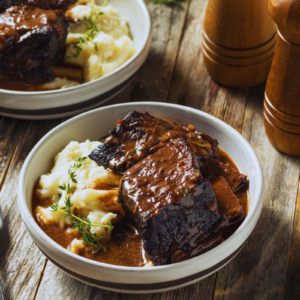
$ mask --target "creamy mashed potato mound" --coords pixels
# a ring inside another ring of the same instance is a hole
[[[92,6],[90,1],[78,1],[76,5],[71,8],[68,12],[68,17],[78,21],[78,23],[70,23],[66,44],[67,46],[65,57],[70,56],[69,63],[78,65],[82,67],[84,71],[84,81],[86,82],[94,80],[112,72],[126,62],[135,52],[131,38],[128,25],[125,19],[121,17],[116,9],[110,5],[102,7],[94,4],[93,11],[96,13],[102,12],[103,14],[99,15],[95,22],[98,31],[92,41],[83,42],[82,47],[81,45],[82,50],[77,58],[71,55],[70,52],[74,53],[73,45],[78,44],[80,37],[84,37],[84,33],[88,31],[88,23],[85,19],[91,15]]]
[[[82,67],[83,71],[84,82],[88,82],[104,76],[112,72],[118,68],[134,55],[135,51],[131,37],[127,21],[119,14],[118,10],[110,5],[102,6],[96,5],[92,5],[91,0],[80,0],[66,12],[67,19],[75,21],[69,23],[68,33],[66,41],[66,47],[65,58],[70,57],[66,64],[76,65]],[[86,19],[91,16],[92,6],[93,12],[97,13],[102,12],[103,14],[99,15],[95,21],[98,32],[97,31],[92,41],[84,41],[81,46],[82,49],[77,58],[69,53],[77,53],[73,46],[78,44],[80,40],[88,30],[89,23]],[[68,88],[78,85],[78,82],[62,77],[68,75],[57,75],[56,79],[52,82],[43,84],[42,88],[47,90]]]
[[[77,190],[71,196],[71,201],[73,205],[71,209],[74,214],[89,218],[92,223],[105,225],[109,222],[115,223],[121,220],[125,214],[122,207],[122,204],[118,202],[118,188],[121,177],[106,170],[95,162],[88,158],[76,172],[76,176],[77,184],[73,183],[70,185]],[[65,196],[65,192],[58,187],[67,183],[69,177],[68,171],[78,155],[87,156],[96,147],[101,143],[88,141],[81,143],[71,141],[55,158],[55,164],[51,172],[40,177],[37,193],[38,192],[42,198],[50,199],[52,203],[59,200],[59,204],[59,208],[64,207]],[[62,228],[72,224],[70,219],[63,213],[58,211],[52,212],[50,206],[46,208],[40,207],[37,208],[37,216],[43,223],[48,224],[56,223]],[[92,226],[90,231],[99,237],[104,236],[109,237],[110,235],[106,228]],[[69,250],[77,254],[79,248],[84,247],[84,243],[80,240],[75,239],[71,244]],[[67,232],[71,232],[73,229],[69,228]],[[59,199],[59,193],[63,196]]]

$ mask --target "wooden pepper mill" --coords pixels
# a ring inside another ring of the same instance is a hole
[[[300,156],[300,0],[269,0],[269,10],[271,15],[278,26],[278,35],[276,48],[274,58],[266,87],[264,106],[264,120],[266,133],[272,145],[280,151],[290,155]]]
[[[204,23],[203,44],[203,51],[204,63],[209,74],[215,81],[225,86],[241,88],[253,86],[261,83],[267,79],[271,65],[275,49],[276,39],[276,27],[268,11],[268,0],[210,0],[208,4]]]

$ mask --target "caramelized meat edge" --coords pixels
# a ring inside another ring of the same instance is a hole
[[[188,141],[199,161],[207,161],[212,157],[217,157],[218,153],[218,142],[203,132],[195,130],[194,126],[185,127],[164,119],[155,117],[146,112],[142,113],[135,111],[131,111],[121,120],[117,122],[116,128],[111,131],[109,136],[102,145],[99,146],[88,156],[99,164],[116,172],[121,174],[149,155],[156,152],[173,140],[181,137]]]

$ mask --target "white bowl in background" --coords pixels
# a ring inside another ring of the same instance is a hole
[[[29,92],[0,89],[0,114],[12,117],[26,119],[50,119],[71,116],[91,109],[97,107],[122,91],[132,80],[146,59],[150,50],[151,38],[151,22],[149,14],[143,0],[110,0],[109,4],[118,9],[121,16],[125,18],[128,22],[133,40],[134,47],[137,51],[131,58],[120,67],[111,73],[96,80],[73,87],[58,90]]]
[[[256,155],[246,140],[234,129],[219,119],[198,110],[173,104],[150,102],[139,102],[114,105],[101,108],[79,115],[56,127],[41,139],[28,156],[23,166],[20,177],[18,189],[18,199],[22,217],[28,231],[36,244],[51,261],[64,271],[75,278],[88,284],[112,291],[128,293],[150,293],[167,291],[194,283],[217,271],[230,261],[242,248],[258,221],[263,206],[263,176],[260,164]],[[71,140],[83,142],[87,139],[96,140],[106,135],[108,131],[115,127],[115,122],[124,117],[130,110],[146,111],[155,116],[162,117],[184,124],[193,124],[199,130],[203,131],[219,141],[220,147],[226,151],[233,159],[244,174],[248,176],[250,184],[250,201],[248,214],[244,221],[237,231],[221,244],[209,251],[197,257],[179,263],[163,266],[148,268],[126,267],[111,265],[90,260],[71,253],[56,243],[43,232],[34,220],[31,211],[31,197],[33,186],[41,175],[49,172],[54,163],[54,158]]]

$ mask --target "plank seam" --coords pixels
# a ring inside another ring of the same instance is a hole
[[[0,182],[0,191],[1,191],[5,181],[6,176],[8,172],[8,170],[11,164],[19,141],[21,134],[23,130],[21,129],[18,134],[16,141],[14,144],[10,157],[5,168],[3,172],[3,175]]]
[[[19,142],[22,142],[21,136],[22,136],[24,130],[25,130],[24,135],[25,137],[28,130],[29,129],[25,127],[27,126],[23,126],[22,129],[19,134],[20,134],[18,138],[18,143],[15,144],[15,148],[12,155],[11,154],[10,165],[9,163],[10,167],[12,165],[14,161],[17,161],[19,154],[17,150],[17,145],[18,147]],[[7,210],[5,214],[3,214],[3,221],[5,222],[6,215],[8,214],[12,206],[10,206]],[[3,182],[3,186],[5,182],[6,181],[4,179]],[[0,184],[0,192],[2,188],[2,187]],[[6,173],[5,175],[5,179],[6,179]],[[8,173],[8,170],[7,171]]]
[[[297,220],[296,214],[297,212],[297,205],[298,201],[300,198],[300,193],[299,195],[300,189],[299,191],[300,179],[300,171],[299,169],[299,173],[298,182],[297,191],[295,205],[294,216],[292,230],[292,236],[290,241],[289,250],[289,257],[286,272],[285,280],[285,284],[283,294],[283,298],[281,299],[285,299],[285,295],[286,289],[288,282],[288,272],[290,264],[291,258],[291,254],[292,242],[295,234],[294,227],[296,225],[295,223]]]
[[[174,77],[174,75],[176,67],[179,54],[180,51],[183,38],[186,27],[187,22],[187,18],[189,14],[190,6],[192,0],[189,0],[187,4],[187,7],[184,19],[182,30],[179,42],[177,48],[176,56],[175,58],[175,62],[173,65],[171,79],[169,84],[166,98],[166,102],[169,102],[170,92],[170,91]],[[173,8],[172,10],[172,15],[173,13]]]
[[[40,286],[44,273],[48,260],[47,258],[46,258],[43,269],[42,270],[40,274],[40,276],[37,286],[34,296],[32,300],[35,300]]]
[[[246,98],[244,110],[244,114],[243,121],[241,125],[241,127],[239,131],[240,134],[242,134],[243,130],[246,117],[246,109],[248,101],[249,89],[250,88],[246,88]]]
[[[220,272],[216,272],[215,277],[214,285],[212,295],[211,300],[213,300],[215,296],[215,290],[217,281],[218,273]]]

